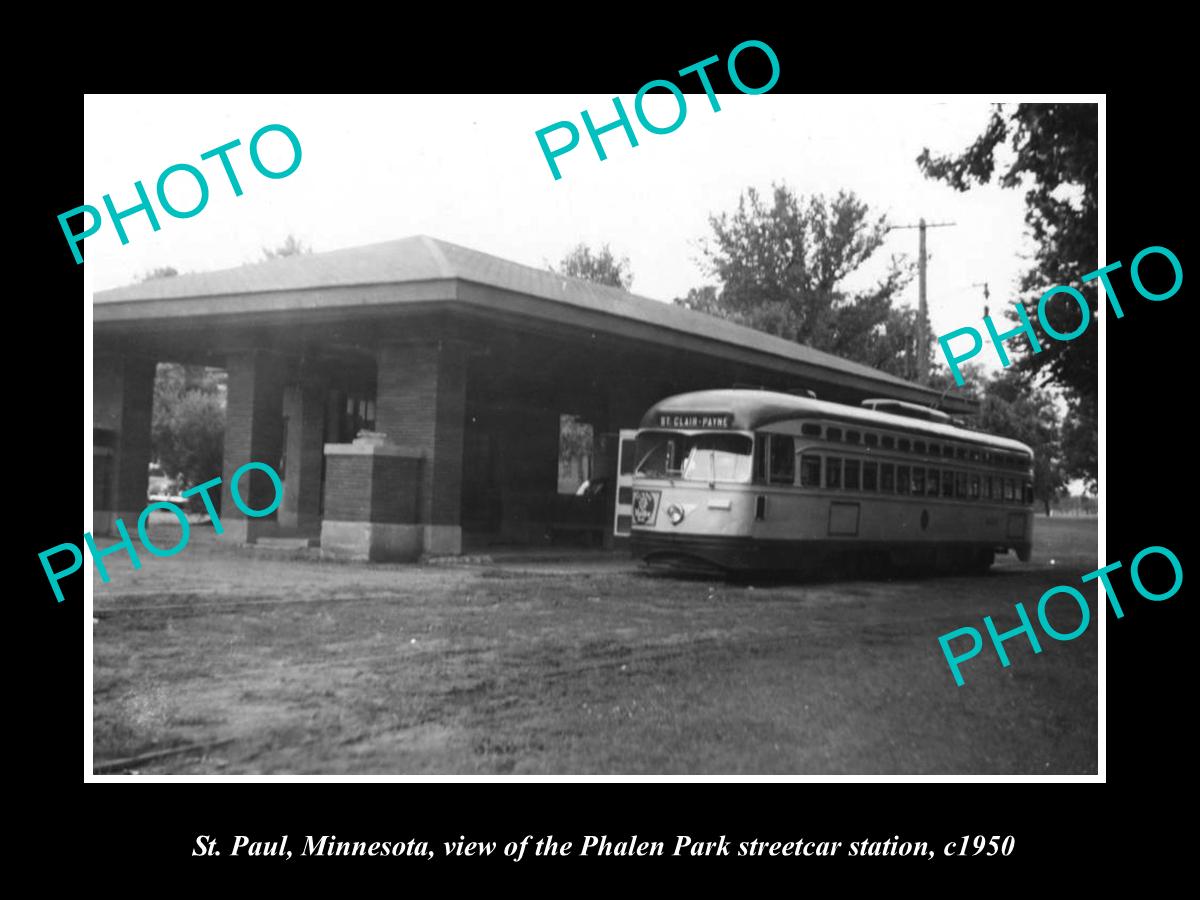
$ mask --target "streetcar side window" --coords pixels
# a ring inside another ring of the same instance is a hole
[[[891,463],[883,463],[880,470],[881,484],[881,491],[885,493],[894,493],[896,483],[895,476],[895,466]]]
[[[828,488],[839,488],[841,485],[841,475],[842,459],[835,457],[826,457],[825,462],[825,468],[826,472],[825,485]]]
[[[910,452],[911,448],[911,443],[909,439],[903,438],[898,440],[897,445],[898,450],[902,452]]]
[[[1013,481],[1010,479],[1003,479],[1003,500],[1006,502],[1012,502],[1014,498]]]
[[[847,459],[844,463],[844,488],[847,490],[859,490],[860,482],[860,461],[857,459]]]
[[[878,488],[878,463],[874,462],[864,462],[862,466],[862,491],[875,492]]]
[[[815,423],[804,423],[801,427],[801,432],[803,436],[820,437],[822,432],[822,426]]]
[[[987,500],[996,500],[996,495],[994,478],[991,476],[986,476],[986,486],[985,495]]]
[[[915,495],[923,495],[925,492],[925,469],[922,467],[912,467],[911,492]]]
[[[893,436],[889,435],[884,435],[881,439],[881,447],[884,449],[890,450],[895,448],[895,440]]]
[[[826,429],[826,439],[830,441],[839,442],[842,440],[842,429],[830,427]]]
[[[845,433],[845,442],[849,444],[859,444],[861,437],[861,433],[854,430],[847,430]]]
[[[1034,501],[1033,484],[1029,481],[1024,481],[1024,503],[1027,505],[1031,505]]]
[[[814,487],[819,488],[821,484],[821,456],[805,453],[800,455],[800,483],[802,487]]]
[[[878,434],[870,433],[866,433],[863,438],[864,444],[868,447],[874,447],[878,446],[879,440]]]
[[[769,483],[794,484],[795,451],[793,438],[789,435],[771,434],[769,444]]]
[[[952,498],[954,495],[954,473],[948,470],[943,470],[942,475],[942,487],[941,494],[943,497]]]
[[[976,475],[971,476],[970,497],[972,500],[976,500],[980,499],[981,493],[981,483],[980,476]]]
[[[939,470],[930,468],[927,475],[927,495],[937,497],[939,490]]]
[[[955,493],[958,499],[968,499],[968,475],[964,472],[955,472]]]
[[[911,492],[911,471],[909,466],[901,465],[896,467],[896,493],[906,495]]]
[[[920,454],[926,454],[926,443],[923,441],[915,441],[913,445],[913,452]]]

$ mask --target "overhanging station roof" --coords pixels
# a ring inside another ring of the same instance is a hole
[[[873,396],[886,396],[960,412],[975,412],[974,404],[848,360],[718,318],[615,288],[527,266],[423,235],[366,246],[276,259],[229,269],[164,278],[95,293],[94,321],[98,327],[119,331],[122,325],[208,316],[256,319],[345,311],[391,313],[406,306],[437,307],[549,320],[709,355],[797,379],[830,382]]]

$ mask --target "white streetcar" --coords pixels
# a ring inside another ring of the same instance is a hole
[[[667,398],[648,410],[638,431],[622,434],[615,532],[630,536],[633,553],[648,562],[736,571],[817,569],[835,557],[854,564],[982,572],[992,564],[995,552],[1014,551],[1023,562],[1029,559],[1032,539],[1033,454],[1026,444],[958,426],[944,413],[895,400],[868,400],[858,407],[769,391],[732,389],[696,392]]]

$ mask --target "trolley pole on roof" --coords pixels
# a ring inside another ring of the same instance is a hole
[[[917,225],[906,225],[890,226],[888,230],[910,229],[915,228],[919,229],[919,254],[918,261],[919,301],[916,369],[918,383],[928,385],[930,368],[929,352],[927,288],[927,273],[926,228],[953,226],[957,223],[927,223],[922,216]]]

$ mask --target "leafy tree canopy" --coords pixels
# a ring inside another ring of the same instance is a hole
[[[1060,402],[1052,389],[1037,385],[1033,377],[1013,366],[988,376],[982,366],[969,363],[961,367],[965,385],[958,387],[948,369],[941,367],[931,376],[931,384],[980,400],[980,413],[969,423],[971,427],[993,434],[1018,440],[1030,446],[1034,454],[1034,494],[1049,515],[1051,502],[1065,494],[1068,480],[1076,474],[1070,470],[1064,447],[1064,430],[1060,417]]]
[[[584,243],[580,243],[563,257],[557,267],[551,266],[551,270],[561,274],[629,290],[634,280],[628,257],[616,258],[608,244],[604,244],[598,251],[594,252]]]
[[[1025,187],[1026,223],[1038,247],[1031,266],[1020,285],[1042,352],[1022,354],[1016,364],[1024,372],[1045,375],[1062,388],[1069,408],[1066,430],[1067,468],[1075,475],[1095,482],[1098,379],[1096,324],[1068,343],[1047,336],[1036,314],[1036,301],[1055,285],[1072,285],[1086,297],[1092,318],[1096,317],[1098,296],[1094,281],[1085,285],[1079,279],[1097,268],[1098,214],[1097,106],[1093,104],[1020,104],[1014,107],[996,107],[983,133],[960,155],[936,156],[926,147],[916,161],[927,177],[941,179],[960,192],[995,179],[1003,188]],[[1054,331],[1070,333],[1080,325],[1079,306],[1063,295],[1046,304],[1046,317]],[[1011,149],[1011,159],[997,176],[998,158],[1007,144]],[[1009,318],[1016,323],[1016,313],[1010,306]]]
[[[225,412],[225,372],[200,366],[186,366],[162,362],[157,369],[154,392],[152,419],[152,453],[167,473],[179,480],[183,489],[220,475],[222,467]]]
[[[267,260],[313,253],[311,245],[307,245],[293,234],[289,233],[283,243],[276,248],[262,247],[263,257]]]
[[[692,290],[674,302],[908,378],[916,376],[917,312],[892,305],[912,276],[912,265],[894,256],[884,277],[867,291],[849,292],[842,282],[880,249],[888,229],[885,217],[872,216],[866,203],[845,190],[834,196],[799,197],[784,185],[773,185],[769,201],[751,187],[740,196],[736,210],[708,217],[713,236],[701,244],[703,268],[720,284]]]
[[[145,282],[153,280],[179,276],[178,270],[171,266],[164,266],[155,268],[144,273],[139,277],[138,281]]]

